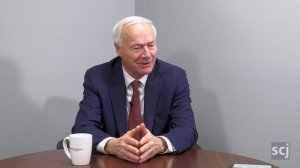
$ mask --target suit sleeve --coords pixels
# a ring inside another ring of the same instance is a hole
[[[96,85],[93,79],[93,73],[88,70],[85,75],[84,82],[83,86],[84,86],[83,98],[81,102],[80,103],[80,108],[77,114],[76,118],[75,123],[72,129],[72,133],[89,133],[93,135],[93,147],[94,153],[98,143],[109,136],[103,130],[102,132],[103,127],[101,115],[102,111],[101,110],[101,103],[99,94],[96,88]]]
[[[198,134],[196,128],[193,112],[191,106],[191,102],[189,86],[187,78],[185,71],[181,70],[183,71],[179,71],[172,101],[171,105],[170,120],[170,124],[171,130],[167,133],[163,135],[167,137],[175,148],[177,153],[182,152],[194,146],[198,138]]]

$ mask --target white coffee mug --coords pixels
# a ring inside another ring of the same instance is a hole
[[[73,165],[88,165],[90,161],[91,156],[92,144],[92,136],[91,134],[81,133],[75,133],[77,134],[72,134],[67,137],[64,138],[63,142],[63,146],[65,153],[71,160]],[[69,147],[68,149],[67,142],[68,140],[69,142]]]

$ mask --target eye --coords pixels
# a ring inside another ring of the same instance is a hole
[[[149,49],[153,49],[157,46],[154,44],[149,44],[148,47]]]
[[[143,48],[140,46],[135,46],[131,48],[132,51],[136,53],[137,52],[138,52]]]
[[[142,47],[141,45],[136,45],[132,46],[130,50],[133,52],[137,52],[141,51]]]

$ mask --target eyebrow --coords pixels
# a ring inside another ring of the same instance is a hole
[[[155,44],[157,42],[153,41],[150,41],[152,42],[149,42],[145,44],[138,43],[134,43],[132,46],[142,46],[151,44]]]

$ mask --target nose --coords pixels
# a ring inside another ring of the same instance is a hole
[[[147,45],[146,45],[143,47],[143,51],[142,56],[146,57],[149,56],[150,56],[150,51]]]

